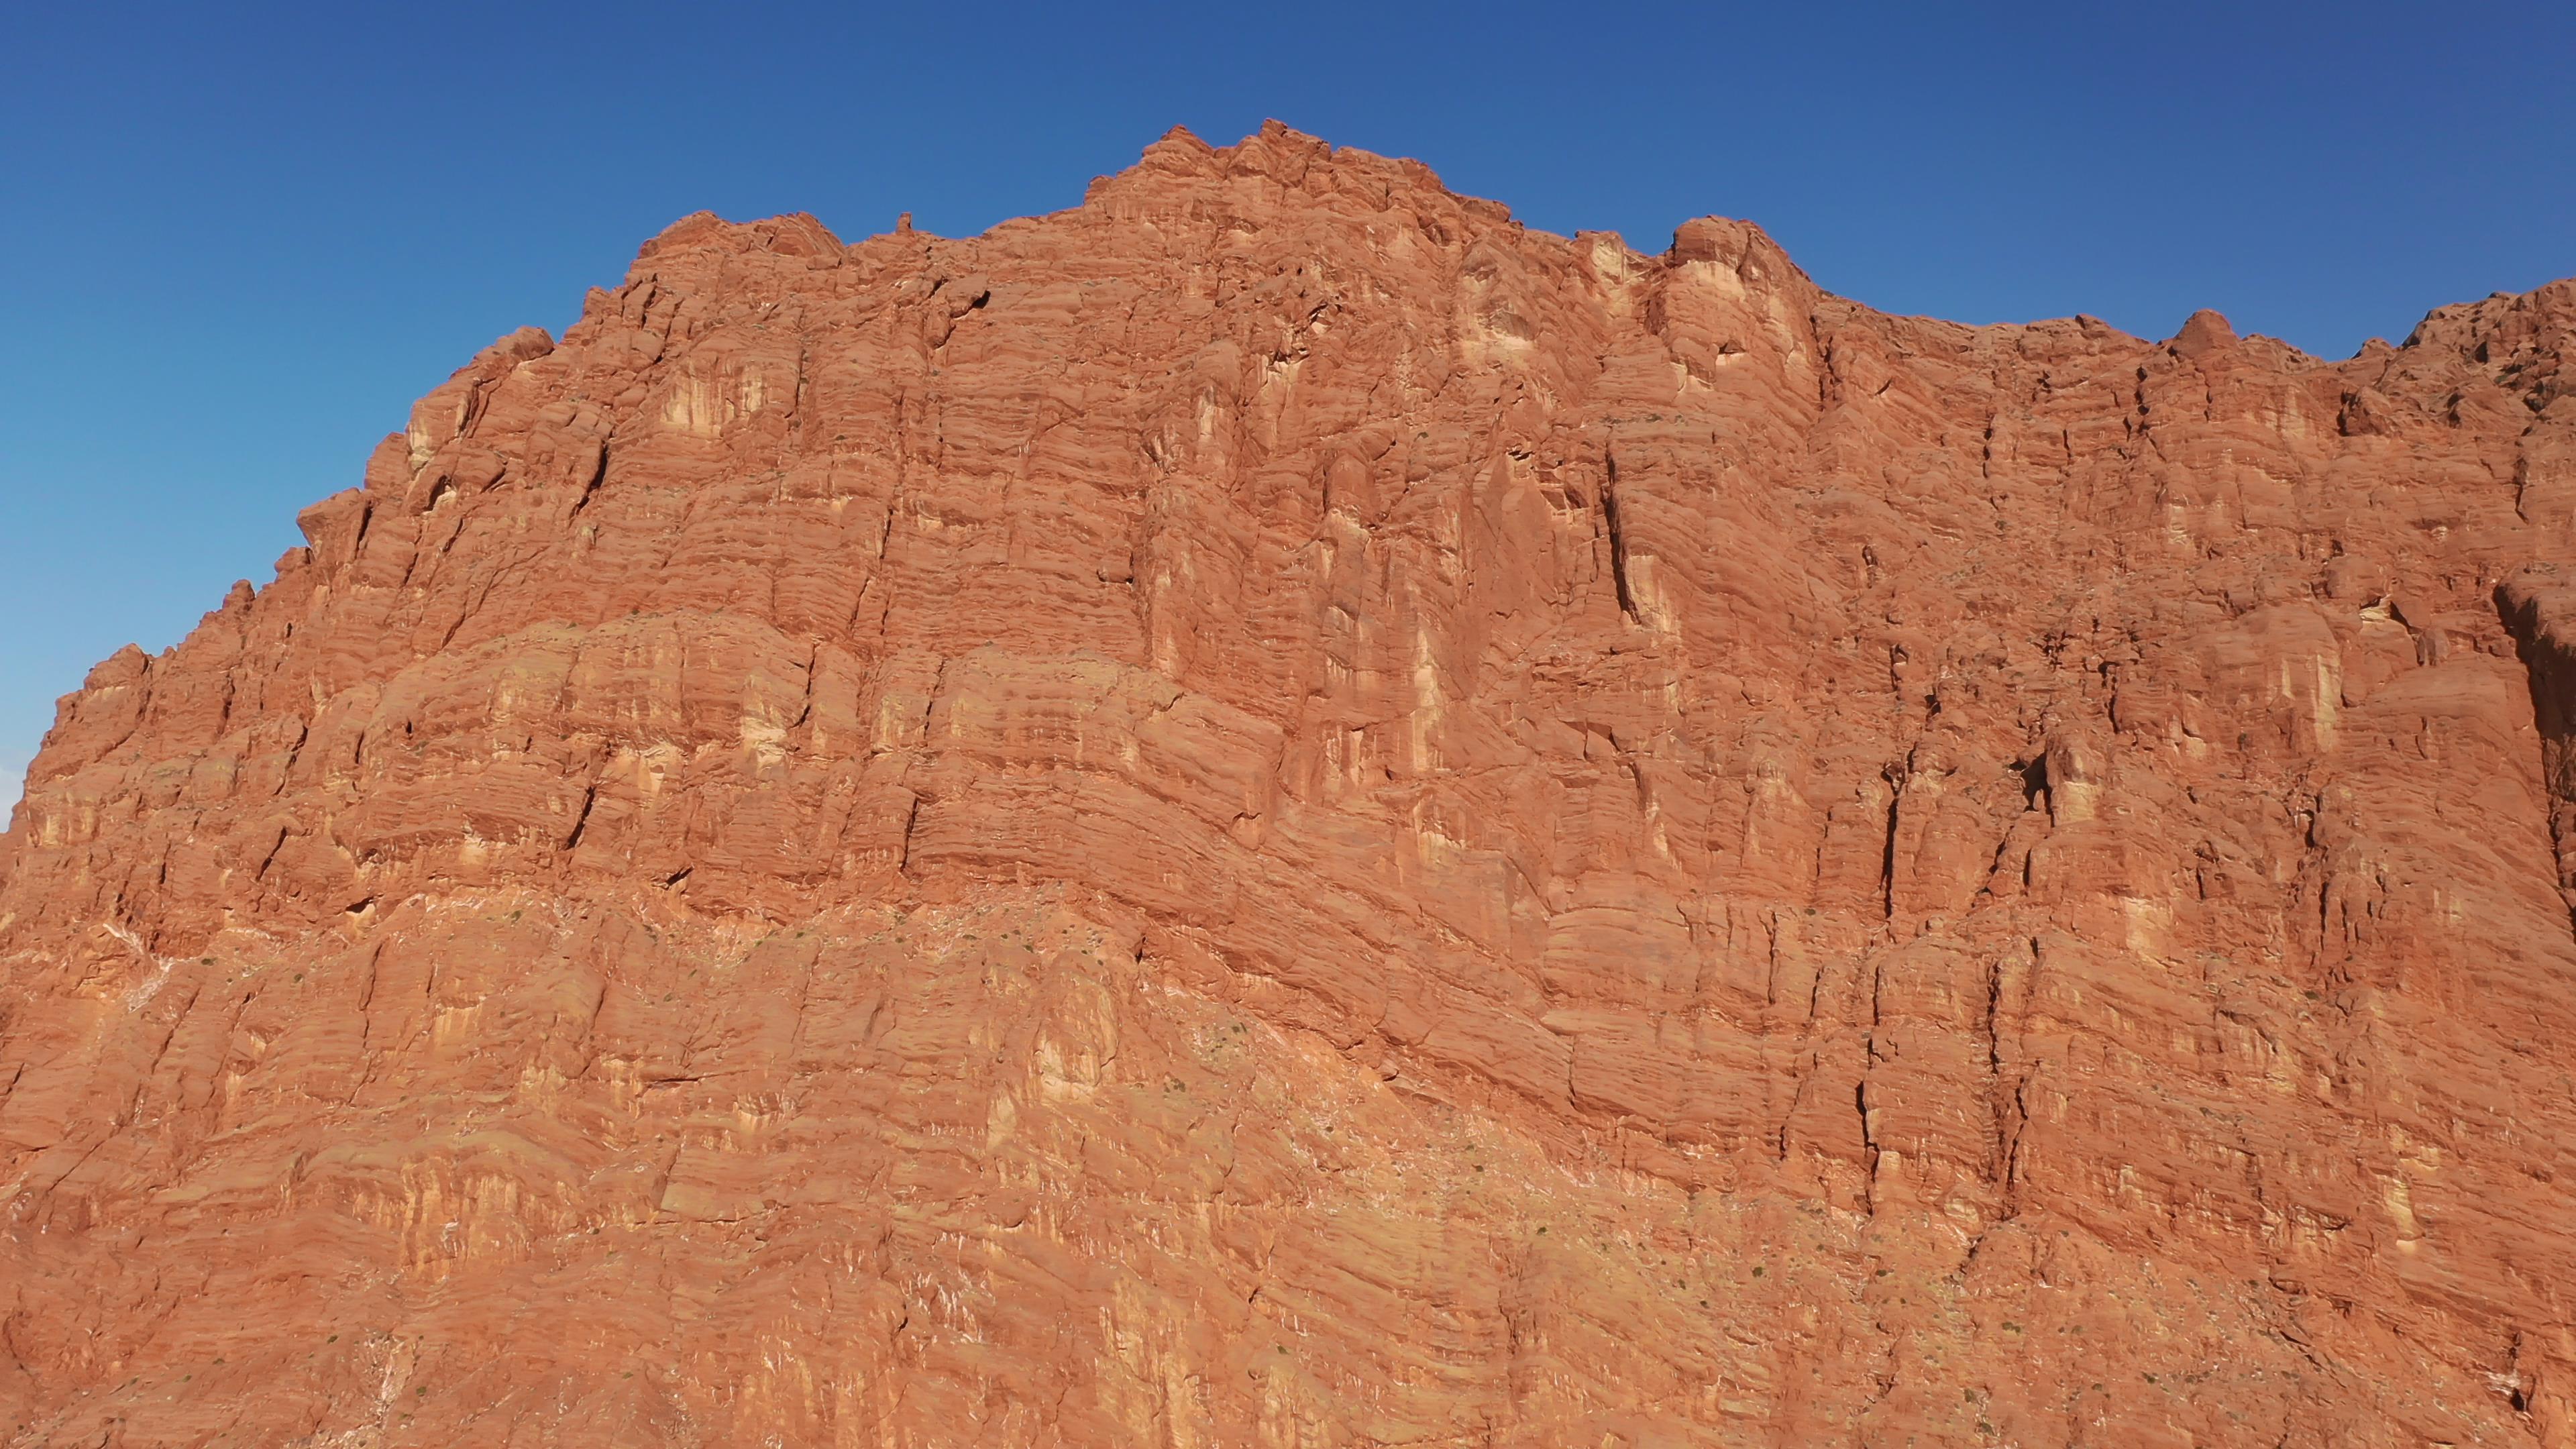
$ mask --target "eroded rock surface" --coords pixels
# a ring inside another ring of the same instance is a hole
[[[2086,319],[1984,329],[1882,315],[1822,292],[1752,225],[1693,221],[1662,255],[1530,232],[1423,171],[1275,128],[1224,150],[1175,133],[1073,210],[957,242],[905,231],[846,246],[809,218],[676,224],[563,337],[513,333],[428,397],[284,560],[165,655],[119,654],[64,703],[0,854],[0,1420],[23,1445],[2576,1444],[2576,571],[2576,283],[2435,312],[2405,345],[2326,363],[2204,315],[2161,344]]]

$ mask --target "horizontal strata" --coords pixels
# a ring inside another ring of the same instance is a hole
[[[676,223],[563,336],[509,335],[426,398],[283,560],[161,657],[122,652],[65,701],[0,848],[0,1419],[15,1444],[2576,1444],[2575,596],[2554,572],[2576,547],[2576,282],[2434,312],[2405,344],[2326,363],[2203,314],[2159,344],[2083,319],[1984,329],[1880,314],[1820,291],[1753,225],[1695,220],[1660,255],[1530,231],[1423,170],[1275,128],[1221,150],[1175,132],[1071,210],[956,241],[903,230],[846,246],[809,217]]]

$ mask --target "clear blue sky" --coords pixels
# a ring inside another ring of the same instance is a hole
[[[521,323],[563,328],[587,285],[614,281],[644,237],[700,207],[738,218],[807,209],[850,239],[890,227],[898,211],[945,235],[1067,205],[1176,122],[1222,143],[1274,116],[1339,143],[1423,159],[1457,189],[1502,199],[1538,228],[1609,228],[1654,251],[1683,218],[1713,212],[1757,219],[1825,286],[1883,308],[1983,322],[2088,312],[2159,338],[2200,305],[2328,356],[2407,331],[2429,307],[2576,274],[2576,5],[2339,3],[1908,5],[1135,5],[1086,21],[1079,6],[701,4],[15,5],[0,46],[0,769],[6,802],[60,695],[120,644],[170,645],[240,576],[264,583],[302,504],[355,483],[371,445],[476,348]]]

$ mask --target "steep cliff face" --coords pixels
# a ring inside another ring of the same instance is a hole
[[[901,231],[847,247],[808,218],[676,224],[564,336],[510,335],[423,401],[353,489],[305,512],[308,540],[165,655],[119,654],[66,701],[0,849],[0,1408],[15,1445],[2576,1444],[2576,577],[2575,282],[2433,313],[2407,344],[2328,364],[2204,315],[2161,344],[2086,319],[1987,329],[1881,315],[1822,292],[1751,225],[1693,221],[1661,256],[1530,232],[1423,171],[1274,128],[1224,150],[1175,133],[1073,210],[955,242]]]

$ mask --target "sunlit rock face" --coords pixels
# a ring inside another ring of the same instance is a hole
[[[1176,132],[1073,209],[955,242],[905,230],[846,246],[809,218],[676,224],[563,336],[515,332],[430,395],[277,567],[162,656],[120,653],[65,702],[0,849],[0,1423],[16,1445],[2576,1445],[2576,568],[2576,283],[2435,312],[2408,342],[2330,364],[2204,315],[2161,344],[2085,319],[1986,329],[1883,315],[1822,292],[1752,225],[1693,221],[1661,255],[1529,231],[1424,171],[1275,128],[1223,150]]]

